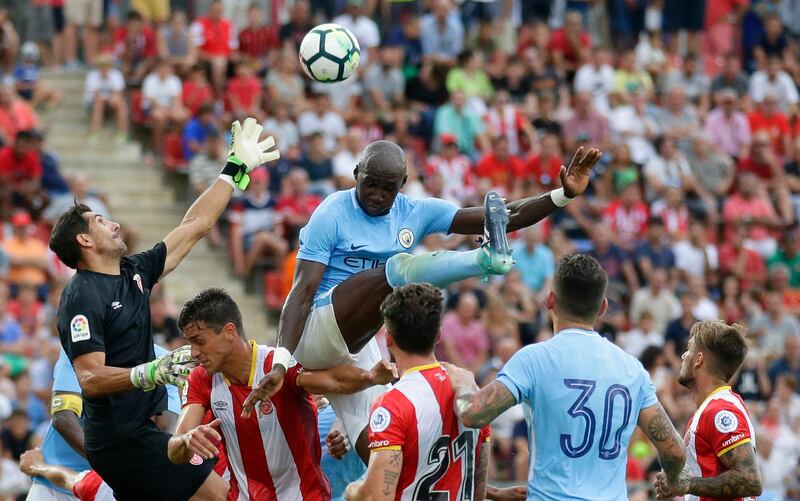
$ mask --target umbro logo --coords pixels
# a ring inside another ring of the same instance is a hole
[[[119,301],[115,301],[111,303],[111,308],[115,310],[120,309],[122,306],[120,302]]]
[[[365,244],[356,246],[355,244],[351,244],[351,248],[350,246],[351,251],[355,251],[365,247],[369,244]]]
[[[221,411],[226,411],[228,407],[228,406],[227,402],[223,401],[217,401],[213,402],[213,404],[214,410]]]

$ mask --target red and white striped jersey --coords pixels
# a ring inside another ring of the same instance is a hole
[[[408,369],[391,390],[374,401],[372,408],[368,433],[370,451],[391,450],[402,450],[403,462],[395,497],[396,501],[409,501],[438,499],[437,493],[446,494],[443,499],[472,501],[474,496],[475,472],[481,444],[489,438],[490,429],[477,430],[464,427],[457,418],[454,409],[454,394],[447,373],[438,363]]]
[[[699,407],[689,422],[684,439],[687,450],[686,468],[696,477],[715,477],[728,470],[718,458],[737,446],[755,447],[755,435],[753,426],[745,406],[740,396],[732,391],[730,386],[724,386],[713,391]],[[711,498],[686,495],[686,501],[711,501]],[[732,498],[728,501],[754,500],[756,498]]]
[[[209,375],[203,367],[194,368],[187,381],[189,386],[185,405],[201,404],[221,420],[221,427],[230,475],[229,501],[330,501],[330,486],[320,467],[321,450],[317,422],[316,408],[310,397],[297,383],[297,377],[302,371],[300,364],[289,368],[281,388],[271,399],[255,406],[257,411],[248,419],[241,419],[242,405],[255,383],[271,370],[274,349],[251,341],[253,354],[250,377],[247,385],[232,384],[220,373]]]
[[[93,470],[85,470],[79,474],[73,487],[73,494],[81,501],[114,501],[113,489],[104,482],[97,472]]]

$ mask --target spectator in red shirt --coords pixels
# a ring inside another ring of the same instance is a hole
[[[478,178],[488,178],[493,188],[498,190],[502,193],[510,195],[514,188],[514,181],[516,176],[523,171],[523,164],[519,158],[510,154],[508,140],[505,136],[499,136],[494,139],[493,149],[478,162],[476,169],[476,174]]]
[[[458,203],[474,193],[474,188],[471,173],[472,164],[469,158],[459,151],[457,138],[453,134],[445,133],[440,135],[441,151],[429,158],[426,167],[426,185],[435,176],[440,176],[442,184],[441,197]]]
[[[190,28],[194,40],[199,49],[199,55],[201,59],[210,63],[212,72],[212,84],[219,98],[225,86],[225,78],[229,59],[233,50],[238,49],[238,41],[235,28],[229,20],[223,17],[223,3],[219,0],[214,0],[209,6],[207,15],[197,18]]]
[[[202,105],[213,103],[214,98],[213,91],[208,81],[206,71],[206,66],[200,63],[193,66],[188,79],[183,82],[182,91],[182,99],[184,104],[189,110],[192,117],[197,116]]]
[[[640,188],[636,182],[631,182],[622,189],[619,197],[611,201],[603,211],[603,220],[612,229],[614,242],[628,252],[632,251],[637,241],[645,235],[649,215],[648,206],[642,202]]]
[[[298,234],[300,229],[307,224],[313,212],[322,200],[318,195],[309,193],[309,178],[307,172],[300,168],[294,168],[285,175],[282,184],[282,191],[276,205],[276,210],[283,215],[286,233],[288,241],[293,241]]]
[[[252,65],[248,62],[241,62],[236,65],[236,75],[228,81],[226,96],[228,103],[229,110],[233,115],[233,119],[241,119],[245,117],[254,117],[260,122],[265,118],[262,108],[262,88],[261,83],[255,75],[255,71]]]
[[[742,221],[734,223],[731,237],[725,239],[719,250],[719,268],[722,276],[731,275],[738,279],[740,290],[748,290],[754,287],[763,286],[766,279],[766,267],[764,259],[755,251],[745,247],[745,242],[748,232],[748,225]]]
[[[740,175],[738,192],[728,197],[723,206],[723,220],[726,226],[725,236],[726,240],[732,240],[736,223],[744,223],[748,225],[748,231],[746,244],[765,258],[772,256],[777,249],[777,243],[772,232],[781,226],[781,222],[768,198],[763,194],[763,187],[757,176],[749,172],[745,172]]]
[[[763,131],[767,133],[769,142],[778,158],[782,158],[791,152],[791,132],[789,122],[786,116],[779,110],[777,97],[773,94],[767,94],[755,110],[748,115],[748,119],[753,137],[759,132]]]
[[[25,101],[17,96],[16,92],[13,86],[0,83],[0,145],[4,144],[9,145],[13,143],[18,132],[22,130],[31,129],[35,129],[39,127],[39,120],[33,108]]]
[[[121,63],[121,69],[126,81],[130,84],[137,84],[141,82],[146,74],[153,68],[157,54],[157,47],[155,33],[144,21],[141,15],[136,10],[129,13],[126,25],[118,28],[114,34],[114,55]]]
[[[770,146],[768,133],[762,130],[755,134],[751,146],[750,157],[741,159],[738,166],[739,186],[743,184],[741,177],[744,173],[755,174],[775,201],[783,223],[788,225],[794,221],[794,212],[789,189],[786,178],[787,177],[782,165]]]
[[[531,157],[517,174],[517,181],[518,185],[517,193],[526,194],[538,191],[543,192],[560,187],[560,169],[563,163],[558,137],[552,134],[547,134],[541,140],[541,150],[539,154]]]
[[[7,211],[10,206],[17,207],[22,207],[28,210],[40,209],[41,182],[42,168],[36,148],[37,141],[41,138],[40,134],[34,130],[24,130],[17,133],[14,144],[0,149],[0,211]]]
[[[553,31],[549,41],[548,49],[552,54],[554,63],[557,68],[568,73],[573,73],[588,60],[591,39],[588,33],[583,27],[582,17],[579,11],[568,11],[565,17],[564,28]]]
[[[239,33],[239,53],[243,61],[250,63],[259,75],[266,73],[267,69],[273,67],[279,53],[280,43],[278,36],[278,31],[276,27],[264,24],[260,6],[254,3],[247,9],[248,25]]]

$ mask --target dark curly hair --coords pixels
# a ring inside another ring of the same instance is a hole
[[[51,235],[49,243],[50,248],[64,264],[71,268],[75,269],[80,261],[81,255],[81,248],[76,239],[79,234],[89,233],[89,224],[83,216],[84,213],[91,211],[91,208],[84,204],[76,203],[62,214],[54,225]]]
[[[381,304],[380,310],[387,328],[391,333],[397,346],[403,351],[411,354],[426,355],[432,353],[438,339],[443,309],[443,298],[441,292],[436,288],[428,284],[412,284],[395,289]]]

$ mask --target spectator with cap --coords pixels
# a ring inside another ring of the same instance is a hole
[[[432,5],[431,12],[422,16],[420,23],[420,39],[424,56],[431,56],[437,59],[452,62],[462,52],[464,43],[464,28],[460,17],[450,0],[435,0]]]
[[[268,192],[269,174],[265,167],[258,167],[250,173],[250,184],[242,199],[235,203],[230,214],[231,228],[231,247],[234,270],[238,277],[247,277],[263,258],[267,256],[273,258],[275,268],[279,269],[288,252],[288,245],[284,237],[283,217],[276,209],[276,199]]]
[[[40,209],[43,203],[41,184],[42,168],[35,146],[39,133],[34,130],[23,130],[17,134],[13,144],[0,148],[0,201],[0,211],[5,210],[10,206],[19,207],[24,207],[30,210]]]
[[[13,143],[19,131],[39,128],[40,124],[38,116],[29,103],[18,97],[13,86],[0,80],[0,144],[9,145]]]
[[[29,213],[25,211],[18,211],[11,217],[12,237],[2,241],[3,249],[9,259],[10,266],[8,278],[9,283],[16,285],[28,284],[38,287],[44,286],[47,282],[49,265],[47,246],[33,235],[33,221]]]
[[[97,67],[87,74],[85,84],[84,101],[91,114],[90,133],[88,140],[90,145],[96,145],[99,141],[99,134],[102,127],[104,117],[107,111],[111,111],[115,116],[117,124],[117,132],[115,136],[115,143],[120,144],[127,140],[129,121],[128,108],[126,100],[123,94],[126,84],[122,72],[113,67],[114,60],[110,54],[102,53],[96,58]]]
[[[751,136],[750,125],[745,113],[738,109],[736,91],[731,88],[724,88],[717,93],[717,106],[707,116],[705,122],[705,132],[713,145],[722,152],[733,158],[743,158],[747,156]]]

